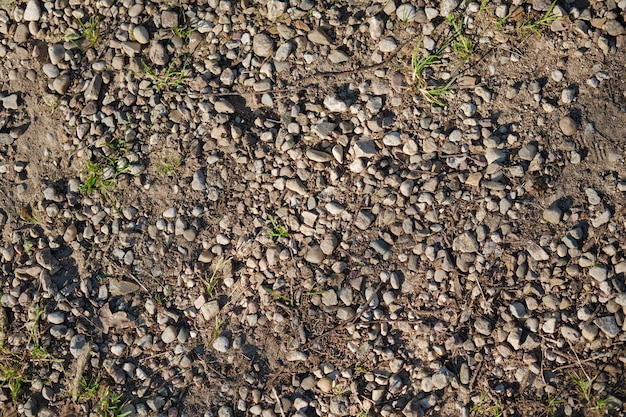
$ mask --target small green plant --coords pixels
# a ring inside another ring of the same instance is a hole
[[[29,331],[29,343],[33,343],[31,354],[36,359],[44,360],[48,359],[48,354],[45,348],[40,345],[39,329],[39,324],[44,310],[40,304],[36,304],[34,312],[34,319]]]
[[[174,158],[165,162],[156,164],[157,171],[162,174],[166,175],[173,171],[177,170],[181,165],[181,160],[178,158]]]
[[[500,407],[500,404],[496,400],[494,404],[486,401],[489,393],[485,392],[481,396],[478,402],[470,408],[470,413],[473,413],[478,416],[503,417],[503,413]]]
[[[97,407],[97,412],[103,417],[125,417],[132,413],[129,411],[122,413],[120,407],[120,400],[122,396],[121,394],[116,394],[108,387],[106,387],[102,395],[102,397]]]
[[[467,61],[472,54],[473,50],[472,44],[470,39],[464,34],[463,28],[461,23],[456,21],[456,20],[452,14],[447,16],[448,21],[454,30],[455,35],[451,42],[452,47],[454,51],[457,55],[463,62]]]
[[[214,292],[220,277],[221,277],[220,272],[223,272],[228,263],[233,259],[229,257],[220,256],[217,260],[210,276],[205,277],[204,283],[208,298],[214,298]]]
[[[51,115],[55,113],[55,111],[59,108],[61,104],[61,100],[57,97],[55,97],[51,95],[49,95],[49,96],[43,99],[45,104],[49,106],[50,108],[50,113]]]
[[[32,250],[36,243],[36,242],[32,237],[27,234],[23,234],[22,237],[22,245],[24,249],[24,252],[29,255],[27,256],[32,256],[33,251]]]
[[[447,83],[442,86],[436,87],[426,87],[421,90],[426,99],[436,105],[444,108],[447,102],[441,97],[450,93],[452,84],[455,82],[456,78],[451,78]]]
[[[184,61],[181,69],[177,71],[174,70],[175,61],[171,61],[166,71],[162,75],[157,74],[154,70],[150,69],[146,63],[142,61],[143,68],[146,75],[154,80],[158,91],[159,92],[166,90],[179,88],[185,85],[187,78],[186,73],[187,61]]]
[[[165,297],[162,293],[158,292],[156,294],[155,292],[154,298],[158,305],[163,305],[164,301],[165,301]]]
[[[587,403],[591,403],[592,397],[592,386],[598,376],[591,378],[586,374],[584,378],[574,373],[569,373],[570,378],[572,379],[581,392],[584,398]]]
[[[295,306],[295,300],[285,295],[271,289],[264,287],[263,288],[264,290],[273,297],[284,302],[289,305],[293,307]]]
[[[225,320],[218,317],[216,317],[212,337],[212,341],[216,340],[219,337],[222,325],[225,323]]]
[[[14,404],[17,403],[17,398],[22,385],[25,381],[23,377],[23,370],[18,361],[14,361],[8,364],[4,364],[0,365],[0,386],[7,388],[9,388],[11,395],[11,399]]]
[[[79,384],[81,391],[77,396],[79,400],[88,400],[92,399],[96,397],[100,389],[100,377],[98,376],[95,378],[91,379],[88,381],[83,377]]]
[[[116,170],[113,178],[104,179],[104,174],[105,166],[98,163],[89,161],[85,171],[86,179],[80,187],[80,191],[84,194],[89,196],[98,191],[108,201],[112,201],[111,191],[116,188],[115,177],[120,173]]]
[[[337,396],[343,395],[350,392],[350,391],[349,387],[341,386],[336,386],[335,388],[334,386],[334,391]]]
[[[553,21],[562,19],[554,13],[554,9],[557,0],[554,0],[546,11],[539,19],[534,21],[530,19],[523,24],[519,27],[517,29],[518,34],[523,34],[531,32],[538,34],[545,28],[550,26]]]
[[[91,16],[87,22],[83,22],[80,18],[78,18],[79,32],[66,35],[66,39],[77,47],[81,51],[91,48],[96,45],[99,35],[98,22],[94,16]],[[78,43],[80,40],[84,40],[84,42]]]
[[[192,33],[198,30],[199,26],[200,25],[198,25],[190,27],[186,26],[181,27],[177,26],[173,28],[173,32],[178,36],[183,39],[188,39],[191,34]]]
[[[268,215],[268,219],[270,220],[272,227],[272,231],[269,232],[269,236],[273,238],[280,238],[278,237],[288,238],[289,236],[289,232],[287,227],[282,225],[278,225],[277,223],[271,215]]]
[[[485,11],[486,11],[489,1],[490,0],[482,0],[480,4],[479,11],[481,13]]]
[[[357,361],[355,365],[354,366],[354,371],[362,375],[367,374],[369,371],[365,368],[362,365],[360,361]]]
[[[418,88],[421,88],[425,83],[423,72],[426,68],[440,63],[441,61],[440,56],[447,44],[441,47],[434,52],[421,56],[420,57],[419,52],[422,42],[421,38],[420,40],[414,49],[412,56],[412,63],[413,81],[417,80]]]
[[[357,417],[369,417],[370,415],[368,410],[362,409],[361,409],[357,415]]]
[[[564,400],[560,399],[556,399],[550,396],[548,398],[548,403],[546,406],[546,412],[548,416],[549,417],[554,417],[556,413],[559,406],[564,403]]]

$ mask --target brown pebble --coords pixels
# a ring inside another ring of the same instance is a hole
[[[576,123],[572,118],[568,116],[565,116],[561,118],[559,122],[559,126],[562,132],[567,136],[573,136],[577,129]]]

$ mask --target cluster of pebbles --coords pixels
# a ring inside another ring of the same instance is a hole
[[[77,404],[76,415],[183,416],[379,416],[558,415],[582,415],[602,403],[603,411],[622,411],[626,299],[623,195],[626,185],[622,151],[625,141],[624,49],[626,1],[595,2],[582,8],[568,1],[553,8],[544,0],[529,3],[436,1],[398,2],[216,1],[209,2],[32,0],[0,3],[0,225],[4,229],[0,250],[0,402],[27,417],[70,416],[68,404]],[[416,87],[412,56],[437,51],[454,33],[446,17],[453,14],[474,46],[468,62],[460,62],[452,46],[442,49],[437,64],[425,70],[429,81],[456,79],[443,107],[432,103]],[[525,22],[538,20],[547,12],[556,16],[535,33],[518,30]],[[101,387],[95,399],[84,391],[95,382]],[[580,392],[575,378],[589,384],[589,393]],[[105,411],[99,398],[108,396],[113,408]]]

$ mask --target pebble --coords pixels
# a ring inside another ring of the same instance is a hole
[[[133,36],[134,38],[139,44],[144,45],[148,44],[150,40],[150,36],[148,31],[143,25],[139,25],[134,27],[133,32]]]
[[[410,4],[400,4],[396,10],[396,16],[400,22],[408,23],[415,21],[416,15],[416,10],[414,6]]]
[[[579,331],[571,327],[567,326],[562,326],[560,330],[562,336],[566,339],[570,341],[577,341],[580,339],[581,335]]]
[[[191,184],[192,189],[196,191],[204,191],[207,189],[206,182],[206,177],[203,171],[201,170],[196,170],[198,171],[194,172],[193,177]]]
[[[473,253],[477,252],[480,248],[479,244],[474,233],[468,231],[454,239],[453,244],[453,249],[462,253]]]
[[[177,330],[175,326],[173,325],[169,325],[171,326],[167,326],[161,335],[161,339],[164,343],[168,344],[176,340],[177,334]]]
[[[310,247],[307,252],[305,256],[305,260],[309,262],[314,264],[318,264],[322,262],[323,261],[325,256],[324,255],[323,251],[321,249],[320,245],[315,245],[311,247]]]
[[[575,122],[572,118],[568,116],[565,116],[561,118],[559,122],[559,126],[564,135],[569,136],[570,136],[574,135],[577,129],[576,123]]]
[[[217,339],[213,342],[212,346],[215,350],[222,353],[227,352],[230,347],[230,342],[228,338],[224,336],[220,336],[216,338]]]
[[[271,57],[274,51],[274,42],[268,34],[264,33],[260,33],[255,35],[253,39],[253,50],[256,55],[260,57]]]
[[[330,111],[339,113],[344,112],[348,110],[348,107],[346,103],[332,96],[329,96],[324,99],[324,106]]]
[[[543,219],[552,224],[559,224],[562,218],[562,210],[558,207],[553,205],[544,210],[543,215]]]
[[[598,327],[607,337],[612,338],[616,337],[620,332],[621,330],[616,321],[614,316],[603,316],[605,317],[600,317],[594,320],[594,322]]]
[[[89,350],[91,349],[90,343],[88,343],[86,338],[83,334],[74,335],[70,341],[70,352],[74,358],[79,358]]]
[[[378,46],[380,51],[384,53],[389,53],[395,51],[397,47],[397,43],[395,39],[391,37],[385,37],[380,41]]]
[[[41,17],[41,6],[39,0],[29,0],[29,1],[24,12],[23,19],[28,22],[34,22],[38,21]]]
[[[533,259],[537,261],[545,261],[549,259],[549,256],[547,252],[540,246],[534,242],[530,242],[527,246],[526,250]]]
[[[486,336],[490,335],[493,329],[492,323],[490,321],[483,317],[479,317],[475,320],[474,325],[474,327],[478,332],[479,333]]]
[[[332,40],[321,28],[317,28],[307,34],[307,39],[313,43],[315,44],[322,45],[331,45],[332,41]]]
[[[440,15],[445,17],[447,16],[453,11],[457,8],[460,3],[460,0],[443,0],[440,4]]]
[[[149,57],[152,62],[156,65],[160,66],[164,66],[168,64],[170,59],[169,55],[165,46],[159,41],[152,42],[149,52]]]

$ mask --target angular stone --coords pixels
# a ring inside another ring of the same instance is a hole
[[[607,337],[612,338],[616,337],[619,333],[621,329],[617,324],[614,316],[606,316],[604,317],[600,317],[594,320],[594,322]]]
[[[474,233],[469,231],[467,231],[453,240],[453,250],[458,251],[462,253],[473,253],[477,252],[480,248],[479,244]]]
[[[530,242],[527,247],[526,249],[529,254],[534,260],[539,261],[544,261],[549,259],[549,256],[547,252],[540,246],[534,242]]]

